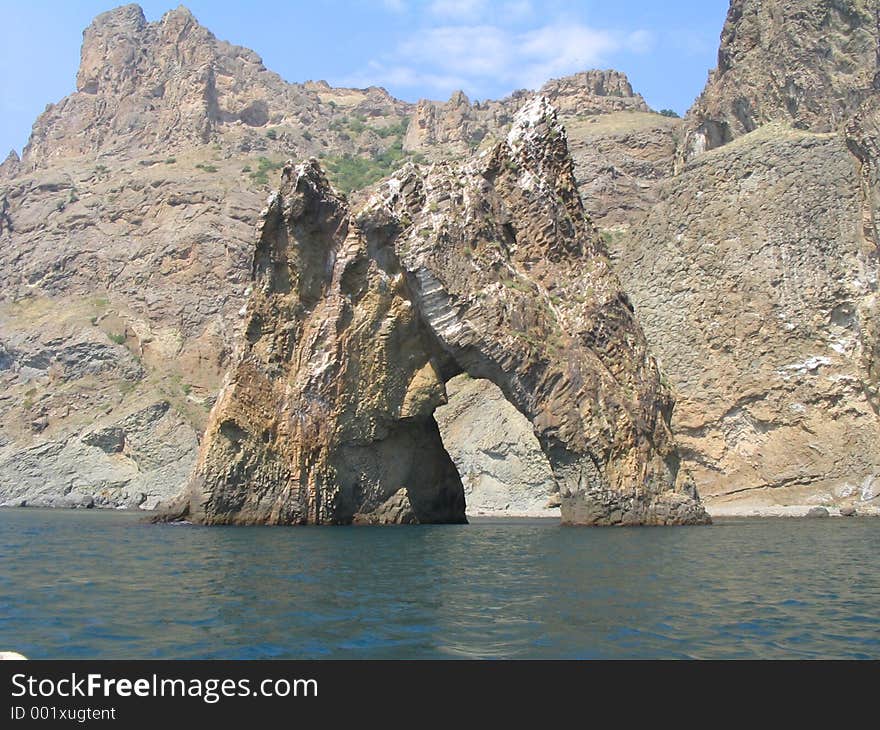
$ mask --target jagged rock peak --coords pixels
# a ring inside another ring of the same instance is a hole
[[[679,457],[668,424],[673,404],[628,301],[585,214],[574,181],[571,159],[553,107],[539,96],[518,112],[509,139],[463,163],[410,164],[386,181],[354,212],[331,190],[315,160],[288,168],[263,217],[254,258],[254,285],[237,360],[210,417],[193,478],[181,497],[162,512],[166,519],[181,516],[204,523],[463,522],[464,487],[443,445],[433,412],[446,399],[445,382],[459,373],[492,380],[531,424],[559,485],[563,521],[580,524],[701,523],[708,520],[691,481],[678,469]]]
[[[542,147],[552,144],[565,135],[564,127],[559,122],[556,108],[550,102],[546,96],[538,95],[526,102],[514,116],[513,123],[507,137],[507,142],[511,149],[519,151],[528,145]]]
[[[538,93],[547,97],[552,104],[563,114],[574,115],[590,115],[618,111],[649,111],[649,107],[640,94],[635,93],[625,73],[611,69],[599,70],[593,69],[549,81],[543,85]]]
[[[632,86],[626,74],[620,71],[612,69],[591,69],[561,78],[548,81],[541,89],[541,93],[550,96],[569,94],[576,90],[597,96],[630,97],[642,97],[634,93]]]
[[[217,41],[212,33],[198,23],[190,11],[182,5],[168,12],[156,23],[148,23],[139,5],[127,5],[99,15],[84,32],[80,66],[77,76],[77,91],[91,94],[137,93],[144,78],[156,75],[156,71],[191,73],[194,69],[186,69],[187,64],[207,63],[213,55],[209,47]],[[157,98],[162,96],[162,89],[159,85],[147,91]]]
[[[878,92],[876,82],[880,68],[880,3],[876,0],[732,0],[722,32],[717,67],[710,75],[706,88],[687,116],[688,129],[682,157],[687,160],[704,151],[718,147],[769,122],[782,122],[798,128],[818,132],[829,132],[839,128],[867,97]]]
[[[319,136],[326,134],[349,153],[376,146],[376,137],[358,141],[340,129],[350,114],[369,117],[381,126],[398,125],[410,107],[379,89],[341,90],[315,84],[288,83],[265,67],[258,53],[218,39],[183,6],[168,12],[158,22],[147,22],[140,7],[131,4],[98,16],[84,32],[76,92],[50,107],[37,119],[23,157],[29,169],[44,167],[61,158],[104,155],[128,158],[188,150],[212,143],[227,157],[237,154],[296,151],[302,158],[320,151]]]
[[[0,165],[0,177],[12,177],[20,170],[20,158],[17,152],[13,149],[9,153],[4,161]]]
[[[590,70],[549,81],[537,92],[518,90],[505,99],[472,103],[462,91],[455,92],[447,102],[421,101],[417,104],[404,143],[404,149],[430,154],[437,146],[466,155],[487,136],[505,128],[511,123],[514,112],[528,99],[536,95],[543,96],[562,114],[569,116],[587,116],[617,112],[646,112],[650,109],[640,94],[635,94],[625,74],[614,70]]]
[[[143,10],[138,4],[132,3],[115,8],[95,16],[88,29],[84,32],[84,36],[91,30],[105,29],[128,30],[139,31],[146,27],[147,21]]]

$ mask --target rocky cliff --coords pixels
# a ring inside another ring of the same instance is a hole
[[[40,115],[21,160],[13,152],[0,167],[0,494],[0,504],[87,504],[149,507],[177,492],[195,462],[193,449],[228,367],[249,284],[253,226],[285,159],[318,157],[337,189],[345,192],[371,183],[431,149],[421,146],[403,150],[409,119],[418,110],[378,89],[335,89],[323,82],[289,84],[267,70],[254,52],[218,40],[182,6],[150,24],[135,4],[101,14],[85,32],[76,92]],[[582,116],[562,116],[570,126],[579,120],[584,131],[569,135],[579,174],[591,181],[586,210],[598,221],[645,199],[641,175],[658,176],[672,170],[669,135],[661,131],[659,143],[642,144],[642,128],[667,128],[671,121],[649,112],[620,73],[594,72],[560,80],[546,87],[557,106]],[[500,138],[526,93],[486,105],[500,108],[494,135]],[[155,471],[131,445],[138,441],[151,451],[166,450],[170,471]],[[107,431],[130,434],[125,448],[105,451],[90,434]],[[173,421],[181,438],[165,439],[165,424]],[[456,150],[437,144],[437,157]],[[601,154],[594,151],[594,138],[604,144]],[[638,194],[615,194],[628,185]]]
[[[355,212],[336,197],[315,161],[285,168],[281,189],[264,213],[254,260],[254,285],[241,352],[211,416],[189,490],[162,514],[208,523],[462,522],[465,497],[460,478],[444,446],[433,413],[445,399],[444,381],[461,372],[491,380],[531,423],[559,486],[563,521],[575,524],[682,524],[708,521],[690,479],[679,471],[679,458],[668,425],[672,402],[594,228],[584,214],[563,129],[547,99],[537,96],[519,111],[505,140],[467,163],[407,166],[387,181]]]
[[[551,468],[530,423],[504,396],[500,389],[489,380],[472,378],[464,373],[446,382],[447,403],[438,407],[434,414],[440,430],[443,442],[461,477],[468,515],[505,515],[539,517],[558,517],[560,500],[558,487]]]
[[[880,491],[880,422],[877,411],[877,98],[878,6],[876,2],[803,2],[734,0],[724,29],[718,67],[686,121],[685,167],[658,187],[659,203],[632,230],[632,236],[615,242],[616,262],[652,345],[679,398],[673,426],[703,494],[714,511],[823,503],[871,510]]]
[[[439,221],[472,208],[432,197],[425,212],[408,198],[366,189],[410,161],[420,163],[392,179],[431,189],[466,190],[489,166],[505,148],[516,111],[534,97],[528,91],[474,104],[459,92],[446,103],[405,104],[380,89],[335,89],[323,82],[290,84],[266,69],[256,53],[218,40],[182,7],[149,24],[136,5],[101,14],[85,32],[76,92],[41,114],[21,159],[13,152],[0,166],[0,504],[151,506],[177,493],[195,465],[197,443],[229,369],[239,369],[252,289],[253,229],[287,159],[318,159],[315,187],[351,232],[378,214],[382,197],[409,201],[384,212],[400,231],[381,247],[396,254],[406,282],[414,276],[398,242],[424,234],[431,272],[437,268]],[[584,210],[603,238],[575,231],[593,252],[551,267],[557,277],[588,282],[606,244],[623,288],[679,402],[671,422],[682,456],[714,510],[826,503],[870,511],[880,494],[876,449],[880,339],[877,292],[877,208],[880,201],[876,0],[732,0],[716,69],[685,121],[654,114],[618,71],[591,71],[546,83],[541,92],[559,112]],[[454,354],[457,344],[430,335],[421,354],[443,364],[429,417],[421,413],[438,475],[449,465],[436,448],[435,413],[445,449],[461,473],[469,505],[526,513],[535,511],[569,482],[537,476],[553,466],[527,396]],[[501,228],[501,262],[549,296],[549,312],[590,303],[595,292],[551,290],[546,276],[519,262],[519,226],[511,219],[516,241],[493,209],[474,218]],[[330,519],[410,519],[414,506],[399,495],[382,510],[376,502],[391,477],[384,476]],[[609,473],[652,462],[644,453],[624,469],[608,425],[579,414],[584,430],[605,435],[573,450],[593,454]],[[552,319],[523,305],[529,321],[490,320],[533,338],[554,328]],[[465,283],[503,294],[511,309],[521,280],[512,273]],[[623,397],[621,440],[634,443],[650,431]],[[414,285],[387,306],[411,302],[418,331],[432,329]],[[516,186],[468,197],[508,208]],[[273,312],[273,326],[312,327],[314,320]],[[511,430],[495,440],[475,432],[481,423],[507,423]],[[384,271],[370,240],[356,258]],[[455,245],[450,256],[495,265]],[[444,385],[459,370],[472,375],[465,387]],[[253,514],[280,519],[267,499]],[[575,333],[587,325],[583,313],[565,322]],[[362,282],[367,292],[382,287],[377,273]],[[450,476],[433,480],[457,493],[460,485]],[[457,497],[449,499],[446,515],[459,520]],[[289,171],[282,200],[295,198]],[[382,419],[400,421],[391,400]],[[668,416],[667,396],[657,394],[656,406]],[[591,399],[599,391],[573,377]],[[512,459],[525,467],[512,478]]]
[[[653,190],[655,181],[673,174],[679,121],[652,112],[642,97],[635,93],[625,74],[612,70],[593,70],[549,81],[538,92],[553,104],[568,132],[577,178],[589,213],[596,224],[607,229],[626,229],[636,212],[646,210],[654,201]],[[514,114],[532,93],[520,90],[505,99],[472,103],[462,92],[457,92],[445,103],[422,100],[415,106],[404,140],[404,149],[436,160],[468,154],[476,149],[488,149],[506,134]]]
[[[688,115],[688,130],[682,153],[683,159],[690,159],[704,151],[718,147],[769,122],[783,122],[798,129],[820,132],[835,132],[856,112],[862,102],[880,90],[880,78],[877,74],[878,44],[880,37],[880,11],[875,0],[771,0],[767,2],[752,0],[732,0],[721,37],[717,68],[711,73],[705,89]]]
[[[37,121],[23,156],[23,167],[45,168],[57,161],[79,156],[109,155],[116,159],[134,159],[147,152],[168,155],[209,144],[217,145],[221,158],[248,153],[314,155],[330,150],[337,154],[385,149],[392,136],[384,133],[400,124],[411,106],[392,98],[383,89],[333,89],[325,83],[290,84],[265,68],[259,56],[251,50],[219,41],[182,6],[167,13],[156,23],[147,22],[139,5],[127,5],[98,16],[84,33],[76,93],[47,108]]]

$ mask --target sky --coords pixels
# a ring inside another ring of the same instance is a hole
[[[289,81],[324,80],[335,86],[383,86],[401,100],[446,99],[459,88],[472,99],[500,98],[519,88],[537,88],[547,80],[590,68],[614,68],[626,72],[635,90],[655,109],[670,108],[682,115],[701,91],[709,70],[715,66],[718,42],[729,0],[426,0],[190,0],[185,5],[217,37],[257,51],[267,67]],[[95,15],[119,5],[111,0],[0,0],[0,160],[10,148],[21,152],[37,114],[74,91],[83,31]],[[155,21],[175,5],[174,0],[139,2],[148,20]]]

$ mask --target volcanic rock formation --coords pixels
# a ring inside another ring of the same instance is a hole
[[[183,517],[205,523],[457,522],[465,519],[461,480],[441,441],[433,412],[445,399],[444,381],[461,372],[494,382],[512,404],[530,420],[559,486],[563,522],[582,524],[667,524],[708,522],[691,481],[679,469],[679,458],[668,424],[673,403],[597,235],[583,212],[564,130],[547,100],[539,96],[522,107],[504,143],[464,164],[436,164],[427,169],[411,165],[392,176],[354,213],[335,195],[315,161],[285,168],[282,185],[265,212],[254,260],[254,287],[240,354],[209,421],[193,480],[183,497],[164,511],[165,518]]]
[[[446,382],[448,402],[434,412],[444,444],[462,478],[468,515],[559,516],[559,490],[546,456],[541,449],[530,423],[505,397],[497,386],[485,379],[474,379],[464,373]]]
[[[47,167],[57,160],[100,153],[118,158],[133,158],[145,152],[170,154],[208,144],[218,144],[224,157],[236,153],[285,151],[316,155],[331,143],[334,151],[354,152],[382,147],[383,137],[375,131],[400,123],[411,106],[392,98],[383,89],[332,89],[325,83],[290,84],[265,68],[259,56],[251,50],[220,41],[182,6],[165,14],[158,22],[148,23],[138,5],[127,5],[99,15],[84,33],[76,93],[49,107],[38,119],[22,158],[25,167]],[[372,126],[361,135],[345,134],[348,113],[371,120]]]
[[[676,146],[676,134],[681,122],[650,111],[642,96],[634,92],[625,74],[612,70],[591,70],[547,82],[537,93],[547,98],[556,109],[567,130],[578,184],[591,217],[602,228],[626,228],[636,212],[646,210],[654,201],[653,182],[673,174]],[[404,149],[436,160],[465,155],[477,149],[490,150],[507,132],[514,114],[534,94],[519,90],[505,99],[471,103],[465,94],[457,92],[445,103],[422,100],[414,108],[403,144]]]
[[[819,504],[870,507],[880,494],[880,422],[878,418],[878,109],[878,3],[858,0],[805,2],[733,0],[722,39],[719,66],[688,118],[687,166],[658,187],[659,202],[629,236],[615,242],[616,265],[652,345],[679,398],[672,426],[704,498],[716,509],[747,503],[760,507]]]
[[[252,316],[244,307],[252,284],[253,227],[286,159],[317,158],[340,197],[325,189],[352,231],[372,190],[361,191],[410,160],[444,163],[407,169],[397,182],[414,177],[440,189],[450,161],[485,152],[465,168],[485,166],[505,144],[515,112],[534,95],[520,91],[503,100],[472,102],[459,92],[447,103],[406,104],[377,89],[336,89],[321,81],[290,85],[265,68],[256,53],[218,40],[181,7],[150,23],[136,5],[97,16],[85,34],[77,91],[40,115],[21,159],[13,152],[0,166],[0,504],[150,506],[177,493],[195,464],[195,445]],[[820,504],[869,510],[880,501],[877,412],[880,371],[876,212],[880,204],[876,0],[732,0],[716,70],[685,121],[654,114],[618,71],[592,71],[549,82],[542,88],[564,126],[584,209],[594,223],[679,404],[671,420],[681,455],[711,509]],[[500,400],[448,341],[430,336],[428,355],[442,365],[441,382],[460,370],[477,374],[467,387],[450,390],[451,410],[464,420],[441,433],[476,506],[482,486],[508,480],[492,446],[466,453],[479,423],[504,423],[509,404],[533,418],[511,385]],[[402,226],[393,246],[407,282],[414,276],[396,242],[438,228],[447,206],[457,216],[465,206],[436,199],[437,211],[391,211]],[[540,505],[557,481],[524,476],[505,499],[499,494],[481,504]],[[530,440],[504,436],[498,443],[535,468],[548,459]],[[595,292],[572,294],[557,288],[549,300],[556,312],[589,305]],[[565,278],[591,277],[597,255],[571,259]],[[400,520],[413,509],[400,493],[385,510]],[[410,294],[419,329],[431,332],[419,298]],[[520,279],[510,275],[499,291],[512,303]],[[534,271],[520,267],[528,282],[539,284]],[[381,515],[371,502],[359,514]],[[523,243],[518,228],[512,262]],[[462,168],[461,179],[480,180]]]
[[[835,132],[856,112],[862,101],[880,91],[880,78],[877,74],[880,36],[880,8],[875,0],[732,0],[722,34],[717,64],[704,91],[688,114],[688,131],[682,151],[685,160],[720,146],[769,122],[784,122],[796,128],[816,132]]]
[[[266,69],[255,52],[216,39],[182,6],[149,23],[138,6],[128,5],[98,16],[85,32],[76,92],[46,110],[37,120],[21,160],[13,152],[0,167],[0,504],[151,505],[178,492],[196,458],[192,449],[180,448],[166,458],[172,472],[139,458],[144,449],[158,453],[169,444],[165,428],[172,418],[186,436],[170,444],[196,443],[229,364],[249,286],[253,227],[285,159],[319,157],[335,187],[344,193],[375,181],[419,154],[439,158],[457,154],[453,143],[403,149],[408,119],[416,106],[391,98],[383,89],[339,89],[322,82],[290,84]],[[563,113],[588,211],[596,222],[625,223],[628,212],[651,204],[650,180],[672,173],[671,120],[648,111],[621,73],[591,72],[549,83],[546,89]],[[168,410],[160,420],[147,419],[127,443],[142,445],[108,453],[91,442],[93,430],[131,431],[133,415]],[[498,119],[479,128],[502,139],[515,111],[529,96],[518,92],[506,101],[483,103],[498,111]]]

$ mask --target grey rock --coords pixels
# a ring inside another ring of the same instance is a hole
[[[839,512],[841,517],[853,517],[857,515],[857,510],[853,507],[842,507]]]
[[[629,236],[612,242],[616,265],[651,345],[678,397],[672,427],[683,447],[683,456],[705,500],[735,492],[737,501],[759,496],[782,503],[804,504],[816,494],[835,491],[856,479],[880,472],[880,420],[871,401],[871,386],[864,362],[876,298],[876,262],[864,239],[862,187],[853,156],[843,138],[768,125],[695,159],[680,174],[661,184],[660,201]]]
[[[871,501],[880,496],[880,479],[875,473],[865,478],[861,486],[860,493],[860,499],[864,502]]]
[[[543,515],[558,515],[560,503],[557,484],[549,464],[527,419],[506,400],[499,388],[489,381],[463,375],[452,379],[446,385],[449,402],[435,411],[443,442],[461,476],[464,488],[467,514],[504,514],[514,516]]]
[[[150,404],[121,417],[107,417],[104,423],[80,436],[75,432],[57,433],[51,428],[36,436],[31,444],[24,446],[17,442],[7,442],[0,446],[0,504],[7,506],[102,507],[153,508],[157,502],[178,492],[193,465],[197,449],[197,437],[191,426],[165,402]]]
[[[813,507],[807,512],[805,516],[809,518],[824,518],[829,517],[829,511],[824,507],[818,506],[820,507]]]
[[[488,154],[456,165],[404,166],[352,213],[329,185],[316,160],[284,168],[282,185],[265,210],[254,253],[254,293],[246,309],[248,321],[226,389],[211,414],[195,470],[186,491],[164,509],[159,519],[187,518],[206,524],[337,524],[379,509],[404,485],[420,522],[462,522],[465,502],[461,481],[443,444],[432,412],[445,400],[445,382],[459,372],[492,380],[529,420],[560,486],[562,519],[570,524],[609,525],[608,513],[620,508],[623,524],[706,524],[710,520],[682,476],[676,444],[667,427],[673,403],[596,232],[588,220],[576,187],[564,130],[546,97],[528,101],[517,113],[509,135]],[[318,341],[306,334],[326,332]]]
[[[125,443],[125,430],[119,426],[114,426],[87,433],[82,436],[82,442],[91,446],[95,446],[107,453],[118,453],[123,450]]]
[[[722,31],[717,68],[711,72],[705,89],[688,114],[684,153],[689,158],[734,140],[771,121],[782,121],[797,128],[820,132],[832,132],[857,109],[862,100],[875,93],[878,87],[878,41],[880,37],[876,0],[731,0],[726,23]]]

